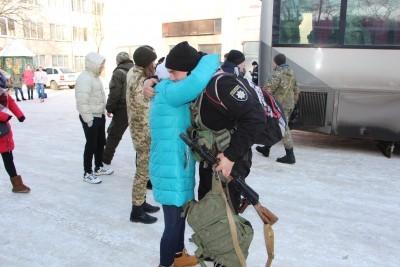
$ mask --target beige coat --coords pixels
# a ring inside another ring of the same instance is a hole
[[[99,77],[100,75],[99,70],[101,64],[105,61],[105,57],[93,52],[86,55],[85,60],[85,69],[79,76],[76,82],[75,89],[76,107],[84,122],[88,123],[92,121],[94,117],[102,117],[103,114],[105,114],[106,98],[102,82]]]

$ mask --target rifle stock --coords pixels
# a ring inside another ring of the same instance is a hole
[[[245,199],[253,205],[264,224],[268,224],[273,225],[278,219],[278,217],[265,207],[260,204],[259,199],[259,195],[248,185],[244,181],[239,174],[232,170],[231,176],[226,178],[230,181],[234,181],[235,187]],[[195,143],[186,135],[184,133],[180,133],[180,137],[192,150],[198,154],[208,163],[212,165],[218,164],[219,160],[213,155],[209,149],[204,146],[200,147]],[[243,212],[247,205],[242,205],[240,209]]]

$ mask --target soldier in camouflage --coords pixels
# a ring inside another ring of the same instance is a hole
[[[133,144],[136,151],[136,171],[133,184],[132,193],[132,210],[130,216],[131,222],[139,222],[147,224],[156,223],[157,218],[147,214],[157,212],[160,208],[146,203],[146,186],[149,179],[149,164],[150,138],[148,114],[149,112],[150,100],[144,97],[142,91],[143,82],[149,77],[154,76],[155,72],[154,60],[158,57],[150,46],[141,46],[134,51],[133,58],[136,65],[129,70],[127,77],[127,89],[126,94],[127,108],[129,127]]]
[[[268,80],[264,86],[264,89],[270,92],[279,100],[283,107],[286,118],[290,118],[292,112],[296,103],[297,103],[299,95],[299,88],[298,88],[294,72],[286,63],[286,56],[283,54],[279,54],[274,57],[275,72],[269,80]],[[284,145],[286,152],[285,156],[277,159],[278,162],[291,164],[295,164],[295,158],[293,150],[293,141],[291,135],[290,130],[288,126],[286,126],[285,133],[283,140]],[[269,156],[270,148],[268,145],[263,147],[259,146],[255,149],[267,157]]]

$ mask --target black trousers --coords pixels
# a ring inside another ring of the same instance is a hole
[[[114,156],[116,149],[120,142],[124,133],[128,126],[128,122],[127,109],[125,108],[114,110],[112,120],[107,130],[108,135],[107,136],[106,143],[103,156],[103,163],[110,164]]]
[[[4,164],[4,166],[7,172],[11,179],[12,176],[13,177],[17,176],[17,173],[13,159],[13,156],[12,151],[7,152],[1,153]]]
[[[212,167],[202,161],[199,166],[199,175],[200,179],[198,189],[198,199],[200,200],[211,190],[212,186],[213,172]],[[240,175],[242,179],[246,178],[250,172],[250,168],[252,164],[252,153],[251,148],[243,157],[235,162],[233,169],[236,172]],[[241,196],[239,192],[235,187],[233,181],[228,183],[228,186],[230,201],[236,213],[238,213],[238,209],[241,203]]]
[[[27,86],[28,99],[33,99],[33,85],[29,86]]]
[[[102,160],[105,142],[105,115],[102,115],[102,118],[94,117],[93,124],[91,127],[88,127],[88,124],[84,122],[81,116],[79,116],[80,120],[82,124],[86,140],[83,157],[84,173],[92,173],[92,167],[93,157],[94,155],[95,168],[102,167],[103,165]]]

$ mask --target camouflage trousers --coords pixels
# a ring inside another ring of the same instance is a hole
[[[132,193],[132,205],[138,206],[144,203],[146,196],[147,189],[146,186],[149,179],[149,163],[150,141],[150,135],[149,130],[147,126],[142,128],[140,127],[133,127],[130,124],[130,131],[132,139],[136,152],[136,170],[133,182]]]
[[[285,133],[283,137],[283,141],[284,147],[285,149],[289,149],[293,148],[293,141],[291,135],[290,129],[288,125],[287,125],[285,129]],[[285,116],[287,119],[288,122],[290,117],[293,111],[293,107],[292,109],[288,109],[284,108]]]

